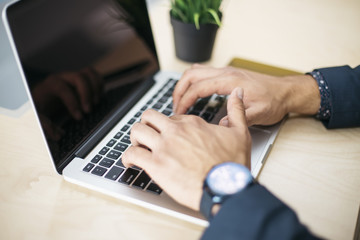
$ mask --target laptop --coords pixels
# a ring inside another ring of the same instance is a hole
[[[172,115],[172,92],[176,83],[181,77],[181,73],[160,71],[147,8],[145,0],[34,0],[12,2],[6,6],[2,13],[5,28],[32,106],[35,110],[47,149],[55,170],[69,182],[169,215],[204,226],[208,224],[201,214],[178,204],[171,198],[141,169],[137,167],[125,168],[121,161],[121,156],[131,144],[129,136],[132,124],[141,120],[141,114],[147,109],[154,109],[168,116]],[[281,123],[268,127],[250,127],[252,139],[252,174],[257,177],[278,132]],[[199,116],[211,123],[217,123],[226,113],[226,96],[214,95],[200,100],[187,112]],[[91,107],[86,110],[85,103],[89,103]]]

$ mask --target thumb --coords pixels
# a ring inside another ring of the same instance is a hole
[[[230,127],[240,127],[247,126],[247,123],[245,113],[245,107],[243,102],[243,98],[244,94],[243,89],[239,87],[237,87],[232,91],[228,100],[227,107],[229,126]]]

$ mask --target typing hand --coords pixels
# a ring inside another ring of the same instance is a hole
[[[178,202],[195,210],[199,210],[203,182],[207,173],[213,166],[226,161],[234,161],[245,165],[250,168],[251,143],[251,139],[246,122],[243,102],[241,100],[243,93],[242,89],[238,88],[233,91],[229,99],[228,106],[228,118],[220,122],[220,125],[209,124],[199,117],[187,115],[175,115],[169,118],[164,115],[152,110],[144,112],[140,123],[135,124],[131,130],[131,141],[133,145],[123,154],[123,162],[127,167],[135,165],[144,169],[158,185]]]
[[[303,114],[315,114],[319,108],[320,104],[320,98],[317,83],[311,76],[303,75],[280,77],[271,76],[247,70],[232,67],[216,68],[195,64],[192,68],[186,71],[177,84],[173,94],[174,112],[178,114],[182,114],[186,112],[188,108],[194,104],[197,99],[212,95],[214,93],[227,95],[236,87],[242,87],[246,93],[244,100],[247,121],[248,125],[271,125],[281,120],[287,113],[292,112]]]

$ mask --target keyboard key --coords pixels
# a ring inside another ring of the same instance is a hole
[[[172,103],[168,104],[166,108],[171,109],[173,109],[173,103],[171,102]]]
[[[95,165],[91,163],[88,163],[83,169],[83,171],[88,172],[92,169]]]
[[[157,110],[161,109],[163,105],[159,103],[155,104],[152,108],[156,110]]]
[[[116,139],[120,139],[123,134],[124,133],[119,132],[113,137]]]
[[[134,165],[132,166],[130,167],[132,168],[140,171],[143,170],[139,167]]]
[[[201,117],[202,118],[206,121],[209,122],[214,118],[214,114],[207,112],[206,112],[202,114]]]
[[[114,164],[121,167],[125,167],[122,162],[122,158],[121,158]]]
[[[129,145],[123,143],[119,143],[113,148],[116,150],[123,152],[127,149]]]
[[[107,168],[111,167],[114,163],[116,161],[106,158],[104,158],[99,164],[99,165]]]
[[[152,103],[153,101],[151,98],[147,103],[148,105]],[[152,97],[155,98],[156,98],[156,96]]]
[[[98,176],[103,176],[107,170],[108,169],[98,166],[96,166],[91,173]]]
[[[218,96],[214,99],[219,102],[224,102],[225,98],[224,96]]]
[[[168,98],[169,97],[162,97],[162,98],[158,100],[158,102],[163,104],[163,103],[167,102]]]
[[[98,163],[102,158],[102,156],[98,155],[97,155],[90,161],[93,163]]]
[[[137,112],[134,116],[137,118],[141,116],[142,112]]]
[[[150,181],[152,179],[143,171],[136,180],[133,184],[133,186],[140,187],[138,188],[144,189]]]
[[[107,143],[107,145],[105,146],[112,147],[116,142],[116,140],[112,139]]]
[[[139,171],[131,168],[127,168],[129,169],[126,169],[125,173],[120,177],[119,182],[124,183],[130,185],[131,183],[136,177],[139,173]]]
[[[216,113],[216,108],[214,107],[207,107],[206,110],[206,112],[215,113]]]
[[[121,139],[121,142],[128,143],[126,144],[131,144],[130,137],[127,135],[125,136]]]
[[[187,114],[192,115],[199,116],[200,115],[200,111],[192,110]]]
[[[130,127],[129,125],[125,125],[121,130],[122,132],[126,132]]]
[[[129,123],[127,124],[131,125],[137,121],[135,120],[137,119],[133,118],[127,122]]]
[[[158,185],[152,182],[147,188],[146,190],[157,194],[161,194],[162,190]]]
[[[141,111],[145,111],[148,107],[147,104],[145,107],[144,105],[141,109]]]
[[[202,111],[206,105],[207,103],[207,101],[201,100],[199,101],[194,105],[193,110],[200,111]]]
[[[207,105],[209,107],[214,107],[214,108],[218,106],[221,106],[222,104],[223,103],[216,100],[210,100]]]
[[[106,147],[104,147],[100,150],[99,154],[104,155],[108,152],[110,148]]]
[[[120,157],[122,153],[114,150],[111,150],[106,156],[106,157],[116,160]]]
[[[171,111],[167,110],[163,110],[162,113],[167,116],[169,116],[173,113]]]
[[[114,166],[114,167],[111,168],[109,172],[105,175],[105,178],[115,181],[117,180],[117,179],[121,174],[124,170],[124,168],[122,168]]]
[[[163,95],[166,97],[171,97],[173,92],[173,91],[174,90],[170,89]]]

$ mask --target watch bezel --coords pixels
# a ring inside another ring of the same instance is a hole
[[[242,191],[246,188],[254,183],[255,183],[255,181],[251,174],[251,172],[244,166],[240,164],[231,162],[227,162],[215,166],[211,169],[204,180],[203,191],[200,203],[200,212],[209,220],[211,220],[213,216],[212,213],[213,206],[219,204],[223,204],[226,200],[228,198]],[[231,194],[219,194],[215,192],[217,191],[213,191],[209,185],[209,177],[212,172],[226,164],[227,165],[229,164],[233,164],[242,166],[241,171],[243,171],[248,177],[248,179],[244,185],[244,187]]]
[[[221,164],[217,165],[210,170],[205,180],[205,185],[211,192],[213,196],[219,196],[217,197],[231,195],[235,194],[243,189],[253,181],[253,178],[250,171],[245,166],[238,163],[230,162],[226,162]],[[222,183],[226,183],[226,185],[221,185],[219,189],[219,186]],[[229,175],[223,175],[227,173]],[[227,189],[223,187],[229,188]]]

